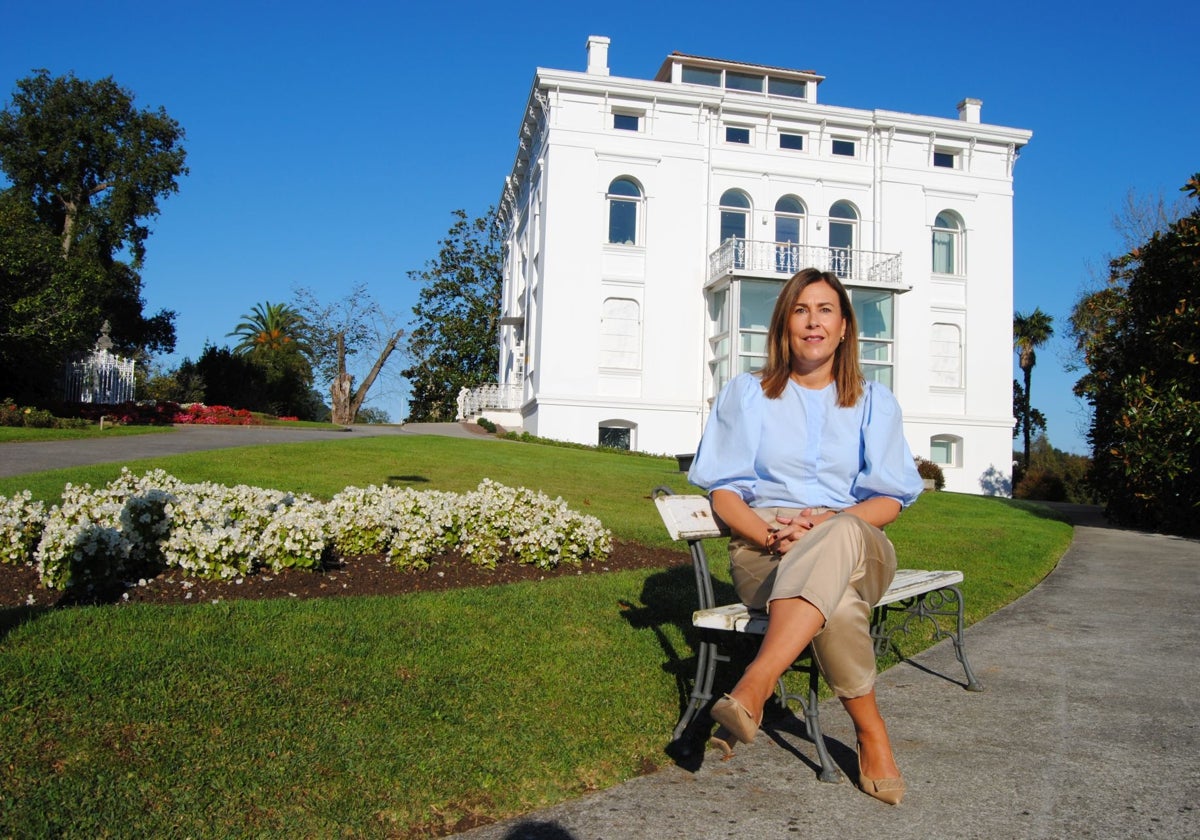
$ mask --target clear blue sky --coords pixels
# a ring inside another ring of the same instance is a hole
[[[820,95],[822,103],[954,117],[956,103],[968,95],[983,100],[982,120],[1035,132],[1015,169],[1015,306],[1024,313],[1038,307],[1054,316],[1057,334],[1034,371],[1033,402],[1046,413],[1054,446],[1086,453],[1084,407],[1072,396],[1066,323],[1072,304],[1120,247],[1110,221],[1129,191],[1175,199],[1178,187],[1200,167],[1200,55],[1194,43],[1200,4],[1183,0],[977,3],[878,2],[739,6],[725,2],[561,4],[346,2],[174,2],[1,0],[0,96],[7,102],[15,81],[36,68],[93,79],[109,75],[134,92],[140,107],[163,107],[186,128],[189,172],[154,224],[143,276],[148,309],[177,311],[177,357],[198,355],[206,341],[225,343],[225,335],[255,303],[288,301],[299,285],[332,300],[361,280],[386,307],[408,318],[419,287],[406,275],[433,256],[456,207],[478,216],[496,201],[515,154],[518,126],[536,66],[583,71],[588,34],[611,36],[609,63],[614,74],[649,79],[671,50],[816,71],[826,76]],[[399,419],[405,414],[400,392],[372,401]]]

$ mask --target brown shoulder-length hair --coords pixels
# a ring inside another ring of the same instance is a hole
[[[796,301],[805,288],[815,283],[824,282],[835,291],[846,326],[845,340],[839,344],[834,356],[833,375],[838,395],[837,404],[843,408],[855,406],[863,395],[864,381],[859,360],[858,329],[854,310],[845,287],[833,272],[822,272],[814,268],[806,268],[798,272],[787,281],[777,298],[771,318],[767,340],[767,363],[761,371],[761,387],[767,397],[773,399],[780,397],[791,375],[791,356],[788,332],[789,320]]]

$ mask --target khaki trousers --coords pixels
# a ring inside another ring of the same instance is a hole
[[[801,597],[811,603],[824,615],[825,623],[812,642],[815,659],[828,684],[839,698],[856,698],[872,691],[876,674],[875,656],[869,629],[872,608],[890,586],[896,570],[896,553],[883,531],[848,513],[831,518],[809,531],[782,557],[770,554],[740,538],[731,538],[729,548],[733,580],[739,599],[749,607],[768,610],[772,600]],[[754,508],[763,521],[776,526],[775,516],[795,516],[799,508]]]

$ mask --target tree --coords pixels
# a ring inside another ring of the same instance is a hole
[[[498,338],[502,282],[498,226],[493,209],[471,222],[462,209],[452,212],[455,219],[435,260],[430,260],[422,271],[409,271],[410,278],[423,284],[414,312],[417,321],[408,345],[413,364],[402,373],[410,381],[409,421],[452,421],[457,413],[457,397],[460,390],[496,380],[499,364]]]
[[[228,348],[207,344],[197,360],[184,359],[171,376],[178,383],[180,396],[194,401],[197,382],[201,393],[200,400],[211,405],[222,405],[281,416],[294,416],[307,420],[320,419],[324,413],[324,406],[311,387],[311,374],[305,375],[293,368],[264,364],[249,355],[235,353]]]
[[[69,257],[77,242],[90,239],[100,255],[110,257],[122,247],[131,252],[133,267],[141,267],[149,230],[143,221],[158,214],[158,199],[178,191],[177,179],[186,173],[183,128],[163,111],[135,110],[132,94],[108,77],[92,83],[70,75],[52,78],[46,70],[41,70],[17,83],[10,106],[0,113],[0,165],[16,190],[35,204],[40,218],[58,233],[63,258]]]
[[[1200,496],[1195,477],[1200,474],[1200,244],[1200,209],[1198,205],[1191,213],[1175,221],[1126,254],[1111,261],[1107,287],[1086,295],[1076,303],[1071,316],[1072,332],[1087,369],[1074,388],[1093,406],[1093,417],[1089,437],[1092,447],[1092,481],[1099,494],[1108,498],[1106,513],[1114,522],[1190,535],[1200,534]],[[1200,198],[1200,172],[1182,188],[1192,199]]]
[[[176,190],[175,179],[185,173],[182,129],[162,112],[134,111],[131,96],[108,79],[93,84],[69,77],[52,79],[45,70],[19,82],[11,103],[0,114],[0,168],[11,185],[0,192],[0,378],[9,394],[31,403],[55,398],[55,382],[68,355],[91,347],[104,321],[110,321],[115,350],[127,356],[171,351],[174,346],[174,312],[165,310],[146,318],[137,268],[143,258],[148,230],[143,221],[158,213],[157,199]],[[117,259],[122,250],[131,255],[131,264]]]
[[[306,326],[303,316],[288,304],[272,304],[268,301],[264,304],[256,304],[249,315],[242,315],[243,319],[227,337],[240,337],[240,341],[233,349],[238,355],[289,352],[308,354],[312,352],[304,338]]]
[[[331,398],[331,419],[334,424],[347,425],[355,423],[364,401],[403,336],[403,331],[395,327],[394,318],[386,314],[368,293],[365,284],[359,283],[344,298],[331,304],[322,304],[310,289],[297,289],[298,309],[307,324],[306,335],[315,363],[317,376],[328,385]],[[355,375],[350,370],[358,354],[375,355],[375,360],[362,378],[359,387],[354,387]]]
[[[1014,415],[1017,421],[1013,430],[1013,438],[1020,437],[1024,440],[1029,438],[1029,433],[1040,430],[1044,432],[1046,428],[1046,419],[1043,413],[1039,410],[1030,406],[1026,392],[1019,381],[1013,379],[1013,397]],[[1021,476],[1014,476],[1014,482],[1019,481]],[[1022,468],[1029,466],[1022,460]]]
[[[1042,312],[1039,307],[1027,315],[1015,312],[1013,325],[1014,347],[1019,355],[1018,363],[1024,375],[1023,396],[1023,413],[1020,418],[1023,432],[1023,467],[1028,468],[1030,457],[1032,422],[1031,385],[1032,370],[1036,364],[1036,349],[1046,343],[1053,334],[1052,316]]]

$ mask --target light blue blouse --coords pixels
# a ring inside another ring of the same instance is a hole
[[[838,408],[836,385],[813,391],[790,381],[778,400],[765,397],[757,374],[745,373],[734,378],[718,395],[688,476],[690,482],[710,492],[719,489],[735,491],[752,507],[825,507],[841,509],[874,496],[888,496],[907,506],[916,500],[924,487],[904,436],[900,407],[888,388],[873,382],[866,383],[863,396],[853,408]]]

